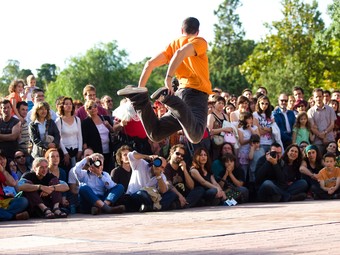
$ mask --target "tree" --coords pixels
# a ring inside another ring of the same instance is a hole
[[[328,51],[327,43],[320,38],[324,31],[324,23],[318,10],[318,6],[316,0],[311,4],[306,4],[299,0],[282,0],[283,8],[283,19],[272,23],[272,25],[266,25],[272,34],[267,35],[265,39],[257,45],[253,53],[249,58],[242,66],[241,70],[249,82],[257,86],[264,85],[271,91],[270,96],[274,97],[279,92],[285,92],[290,93],[294,85],[303,87],[308,94],[314,87],[319,87],[323,84],[327,61],[324,52]]]
[[[255,46],[254,41],[248,40],[244,41],[243,38],[245,34],[239,19],[239,15],[235,13],[236,9],[241,5],[239,0],[225,0],[214,13],[218,18],[219,23],[214,25],[215,37],[214,41],[212,44],[212,50],[209,52],[210,76],[213,86],[216,86],[226,90],[231,93],[235,93],[239,94],[245,88],[249,87],[249,84],[245,78],[240,72],[239,67],[247,58],[252,52]]]
[[[119,102],[119,99],[116,94],[117,90],[128,84],[137,84],[136,76],[130,76],[131,72],[127,69],[127,65],[129,64],[126,51],[118,48],[116,41],[105,44],[101,42],[90,49],[83,55],[77,57],[73,57],[68,60],[67,66],[58,76],[55,82],[48,83],[47,92],[47,100],[49,103],[53,102],[58,96],[65,95],[71,95],[73,99],[78,99],[83,100],[82,90],[85,85],[92,84],[96,87],[98,97],[108,94],[113,97],[115,103]]]
[[[57,75],[57,68],[55,64],[51,64],[45,63],[39,68],[41,69],[37,69],[37,73],[38,77],[37,82],[40,86],[41,87],[47,87],[49,83],[56,81]]]

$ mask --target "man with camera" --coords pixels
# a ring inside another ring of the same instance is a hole
[[[73,169],[74,173],[80,184],[79,191],[80,208],[81,212],[96,215],[102,213],[110,214],[115,213],[121,213],[125,211],[125,205],[113,206],[120,196],[124,193],[124,189],[123,185],[114,183],[108,173],[103,171],[104,157],[101,153],[95,153],[86,157],[85,157],[80,161],[76,163],[76,165]]]
[[[128,159],[131,165],[132,173],[128,187],[127,192],[131,197],[131,210],[138,210],[141,212],[156,210],[168,210],[177,197],[175,193],[168,189],[167,180],[163,172],[167,162],[164,158],[156,155],[146,155],[134,151],[128,153]]]
[[[300,201],[305,199],[305,192],[307,188],[307,184],[305,180],[302,180],[299,170],[300,163],[295,164],[291,164],[293,157],[295,161],[298,157],[298,153],[299,153],[297,145],[292,145],[288,146],[284,154],[282,156],[282,147],[277,143],[272,143],[269,151],[258,160],[256,167],[256,177],[257,199],[261,202],[277,202]]]

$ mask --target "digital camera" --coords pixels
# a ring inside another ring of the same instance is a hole
[[[97,159],[97,160],[90,159],[90,160],[89,164],[94,166],[97,167],[101,166],[102,165],[101,161]]]

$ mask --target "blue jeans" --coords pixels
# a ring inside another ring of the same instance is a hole
[[[131,194],[131,196],[135,209],[139,209],[142,204],[152,207],[153,206],[153,202],[150,197],[148,193],[144,190],[140,190],[133,194]],[[176,200],[177,196],[175,193],[169,190],[168,191],[162,194],[161,195],[160,206],[161,204],[161,210],[168,210],[173,202]]]
[[[164,97],[166,98],[161,102],[166,105],[169,110],[166,114],[159,119],[154,112],[147,93],[138,94],[130,98],[131,101],[138,115],[142,122],[148,136],[153,141],[158,142],[169,136],[179,130],[183,129],[184,132],[189,141],[193,143],[199,143],[203,136],[207,123],[207,114],[208,110],[207,103],[208,96],[206,93],[193,89],[185,88],[187,89],[180,89],[173,95]]]
[[[103,195],[99,195],[95,194],[91,188],[89,186],[85,185],[81,185],[79,188],[79,192],[80,210],[84,213],[90,213],[91,209],[91,207],[95,205],[96,201],[100,200],[105,201],[105,200],[109,201],[113,204],[123,195],[124,191],[124,186],[120,184],[118,184],[109,190]]]
[[[191,190],[190,191],[186,197],[186,201],[188,202],[188,206],[186,207],[192,207],[196,206],[196,205],[203,196],[205,192],[205,189],[203,187],[199,186],[198,186]]]
[[[10,203],[8,208],[6,209],[0,208],[0,221],[9,220],[14,219],[16,214],[20,213],[24,211],[25,211],[28,206],[28,201],[25,197],[22,197],[18,198],[14,198]]]
[[[281,201],[285,202],[289,201],[292,195],[295,195],[307,191],[308,185],[306,181],[302,179],[301,179],[294,182],[290,185],[287,188],[283,189],[277,186],[273,181],[269,180],[264,181],[261,185],[259,189],[257,194],[258,196],[258,200],[262,202],[277,202]]]

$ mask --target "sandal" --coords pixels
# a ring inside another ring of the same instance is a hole
[[[55,218],[55,214],[53,213],[49,207],[46,207],[43,211],[44,218],[47,219],[53,219]]]
[[[68,215],[64,212],[59,209],[61,208],[55,208],[51,211],[53,211],[55,217],[58,218],[67,218]]]

